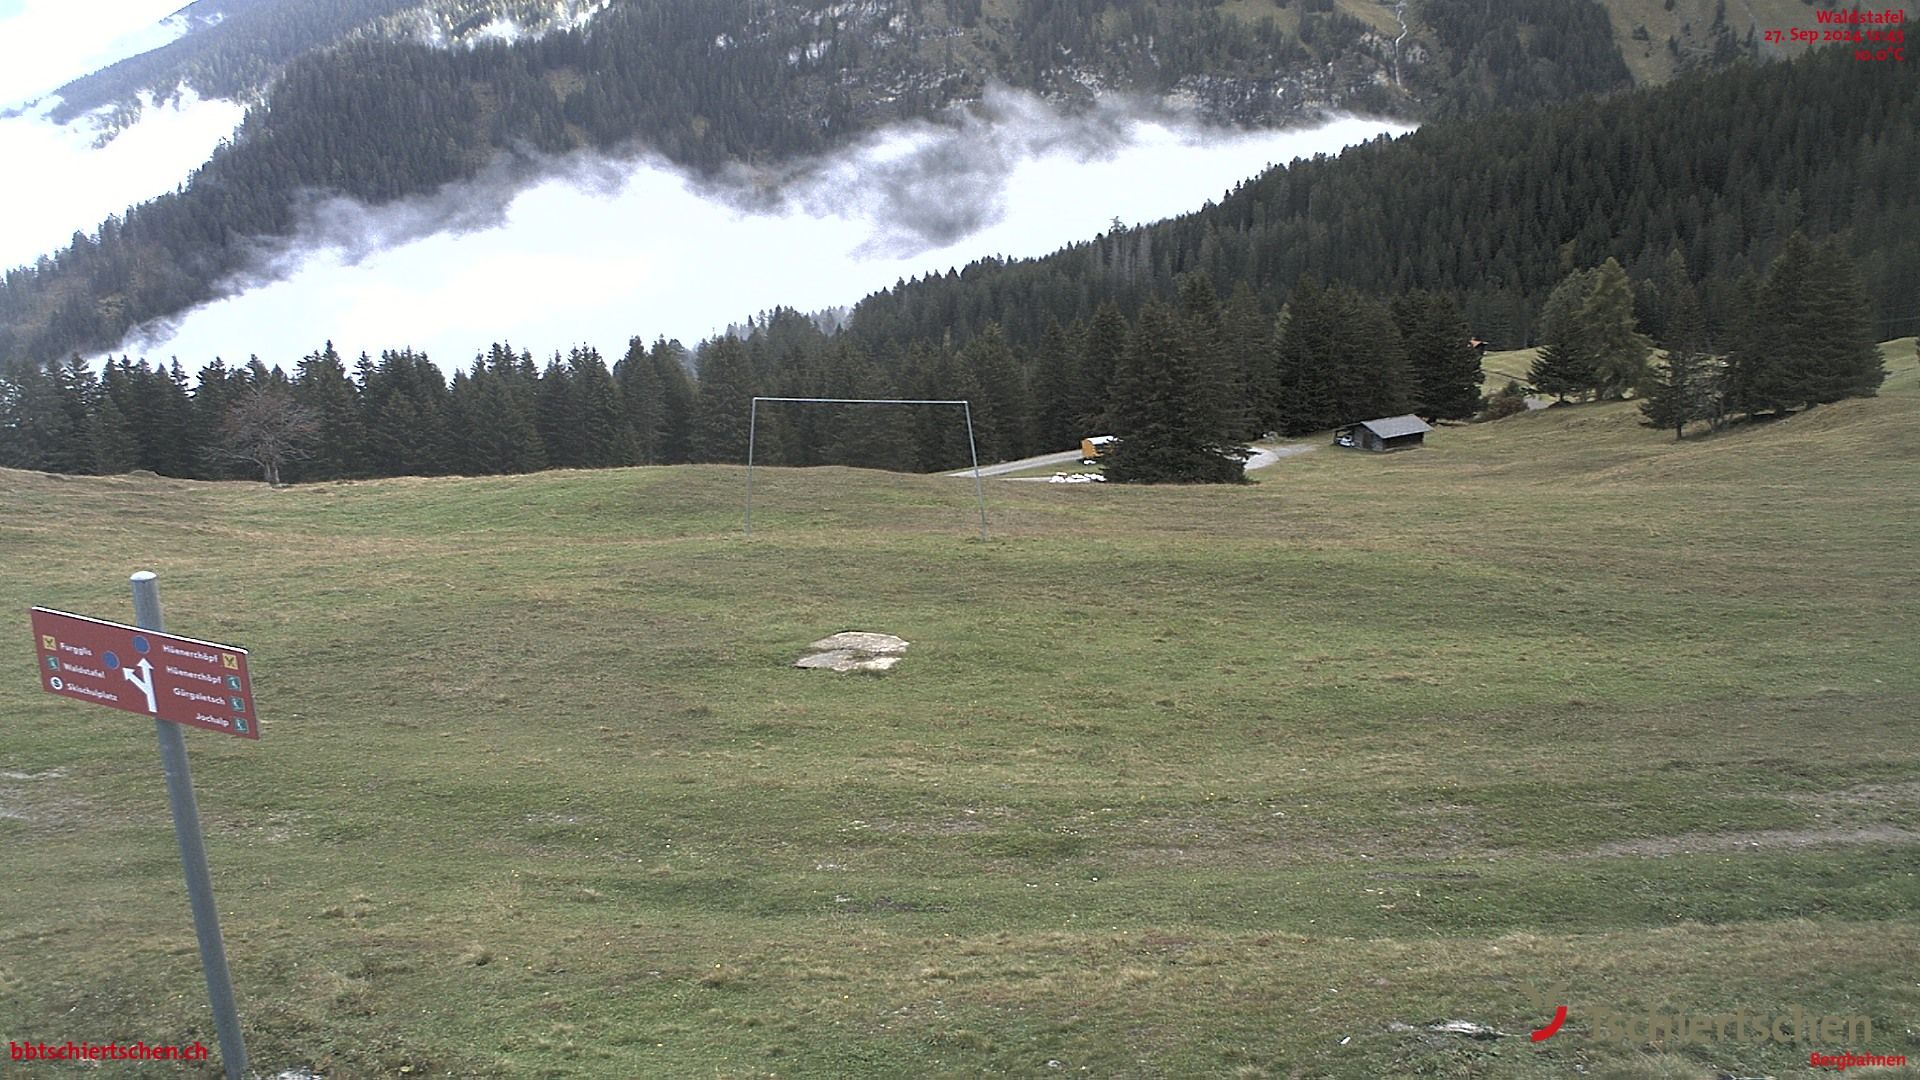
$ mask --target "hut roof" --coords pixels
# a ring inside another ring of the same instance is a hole
[[[1362,421],[1359,426],[1366,428],[1382,439],[1393,438],[1432,431],[1431,427],[1414,414]]]

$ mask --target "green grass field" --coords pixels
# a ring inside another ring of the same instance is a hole
[[[38,691],[24,610],[32,603],[127,620],[129,571],[158,570],[171,630],[250,647],[265,738],[187,733],[237,991],[256,1068],[354,1076],[1779,1077],[1809,1075],[1809,1052],[1920,1055],[1920,421],[1912,340],[1887,345],[1894,373],[1882,395],[1678,445],[1623,404],[1588,405],[1438,431],[1414,454],[1303,454],[1234,489],[989,483],[993,541],[975,539],[971,481],[836,470],[759,472],[753,542],[739,537],[743,470],[717,466],[294,487],[0,473],[0,605],[16,621],[0,648],[0,1038],[214,1043],[149,723]],[[1783,1016],[1869,1017],[1872,1036],[1793,1042],[1614,1038],[1606,1013]],[[812,639],[852,627],[900,634],[915,645],[889,676],[837,676],[787,667]],[[1566,1029],[1536,1046],[1526,1035],[1549,1018],[1529,987],[1565,986]],[[1423,1030],[1456,1018],[1510,1034],[1480,1040]],[[181,1075],[153,1064],[98,1076]]]

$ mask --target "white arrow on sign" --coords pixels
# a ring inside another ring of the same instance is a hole
[[[136,677],[131,667],[121,669],[123,677],[144,693],[149,712],[157,714],[157,705],[151,679],[151,663],[144,658],[136,665],[142,673]]]

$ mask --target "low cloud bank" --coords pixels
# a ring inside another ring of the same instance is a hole
[[[26,265],[69,244],[75,231],[92,234],[109,214],[123,214],[128,207],[174,189],[208,158],[220,141],[231,136],[244,115],[243,107],[228,100],[203,100],[189,91],[161,106],[145,97],[139,121],[100,146],[101,129],[85,116],[63,126],[54,123],[45,116],[58,99],[40,102],[32,111],[0,121],[0,195],[0,269]]]
[[[1121,102],[1071,115],[1027,94],[998,90],[979,108],[950,124],[914,123],[887,128],[841,152],[773,173],[738,173],[719,182],[701,182],[655,157],[616,161],[581,154],[543,165],[531,181],[526,163],[508,163],[440,192],[375,208],[339,198],[315,200],[296,239],[263,250],[253,270],[226,283],[232,295],[137,334],[115,351],[198,367],[216,357],[288,365],[329,339],[347,356],[401,346],[424,350],[445,368],[463,367],[490,342],[504,340],[543,356],[585,343],[615,358],[631,336],[699,339],[776,304],[810,311],[849,304],[902,278],[947,270],[987,255],[1036,256],[1105,230],[1113,219],[1141,223],[1189,211],[1267,166],[1408,130],[1404,125],[1347,117],[1288,131],[1231,132]]]

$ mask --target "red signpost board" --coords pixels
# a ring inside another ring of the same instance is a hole
[[[49,693],[155,717],[162,720],[258,740],[260,733],[252,698],[246,650],[36,607],[30,610],[42,685]]]

